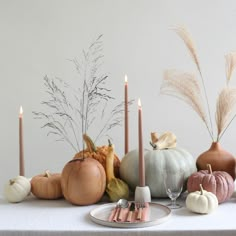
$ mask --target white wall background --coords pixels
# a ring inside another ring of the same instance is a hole
[[[141,98],[143,107],[143,122],[145,147],[149,147],[150,132],[155,131],[159,133],[169,130],[174,132],[178,139],[178,145],[184,147],[196,157],[210,146],[211,140],[204,125],[195,113],[183,103],[170,97],[160,95],[159,91],[164,68],[178,68],[196,73],[196,69],[183,43],[169,28],[173,25],[183,24],[189,29],[196,43],[208,93],[212,114],[215,110],[215,103],[218,92],[225,84],[225,66],[224,55],[232,50],[236,50],[236,2],[232,0],[191,0],[82,0],[0,0],[0,78],[1,82],[0,89],[1,98],[0,103],[1,114],[0,131],[0,152],[1,158],[0,171],[1,175],[0,184],[0,191],[8,179],[18,175],[18,115],[20,104],[24,110],[25,166],[27,177],[42,173],[45,169],[60,172],[66,162],[73,157],[74,151],[65,143],[59,143],[54,141],[53,137],[46,137],[47,131],[39,127],[43,124],[34,119],[31,111],[40,111],[41,107],[40,103],[45,97],[43,81],[44,75],[63,78],[67,83],[75,78],[75,69],[68,59],[79,58],[82,50],[87,48],[98,35],[103,34],[104,52],[104,70],[109,76],[109,85],[118,101],[123,99],[124,74],[128,74],[129,82],[129,96],[134,99]],[[137,108],[136,101],[130,110],[130,149],[137,148]],[[222,140],[223,147],[235,155],[236,122],[234,122]],[[113,130],[112,137],[116,145],[118,155],[122,158],[124,148],[123,139],[123,126]],[[106,144],[106,140],[101,140],[97,145]],[[236,85],[235,75],[231,85]]]

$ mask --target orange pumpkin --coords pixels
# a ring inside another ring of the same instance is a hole
[[[201,184],[204,189],[209,192],[211,192],[216,195],[217,198],[219,203],[221,203],[228,200],[232,195],[234,191],[234,181],[231,175],[224,171],[212,171],[211,166],[210,164],[207,165],[208,169],[209,170],[202,170],[194,173],[188,178],[187,187],[188,192],[192,192],[199,191],[199,185]]]
[[[43,174],[42,174],[35,176],[31,179],[31,192],[37,197],[41,199],[57,199],[63,197],[61,185],[61,174],[57,173],[51,173],[48,171],[47,171]]]
[[[102,165],[96,160],[88,157],[89,158],[77,158],[72,160],[65,165],[62,172],[61,179],[61,183],[63,194],[66,200],[67,200],[73,204],[78,205],[89,205],[98,202],[104,194],[106,185],[106,174],[104,169]]]
[[[79,152],[74,156],[74,159],[79,158],[86,158],[88,157],[93,158],[101,163],[104,168],[105,172],[106,170],[106,159],[108,152],[108,146],[103,145],[105,146],[96,147],[90,137],[85,134],[84,133],[83,137],[87,147],[86,149]],[[120,161],[117,155],[115,153],[114,160],[114,173],[116,177],[120,177],[119,176]]]

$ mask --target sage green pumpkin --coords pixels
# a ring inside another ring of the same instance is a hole
[[[183,190],[186,190],[186,185],[188,177],[193,173],[197,171],[196,166],[196,162],[190,153],[183,149],[174,147],[176,148],[163,149],[161,150],[152,149],[154,150],[144,150],[145,170],[145,174],[146,184],[150,189],[152,197],[167,197],[163,181],[163,173],[166,171],[175,173],[179,173],[184,172],[185,183]],[[129,185],[131,189],[135,190],[135,187],[139,185],[139,159],[138,150],[132,150],[123,157],[121,161],[120,168],[120,177]]]

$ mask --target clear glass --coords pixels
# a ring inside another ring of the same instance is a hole
[[[182,191],[184,182],[184,174],[182,173],[178,173],[168,172],[169,171],[165,172],[163,177],[164,179],[164,183],[167,195],[171,199],[171,203],[167,205],[169,208],[174,209],[180,208],[181,206],[180,204],[176,203],[176,200],[180,195]]]

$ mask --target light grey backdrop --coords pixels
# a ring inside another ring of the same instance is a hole
[[[230,51],[236,49],[236,2],[232,0],[200,0],[196,1],[184,0],[83,0],[0,0],[0,77],[1,81],[0,92],[1,96],[0,103],[1,112],[0,133],[1,172],[0,190],[8,179],[18,175],[18,115],[20,104],[24,110],[24,127],[25,169],[28,177],[41,173],[46,169],[53,171],[60,172],[66,162],[73,157],[74,151],[65,143],[59,143],[54,141],[53,137],[46,137],[47,132],[39,127],[43,124],[34,119],[32,111],[40,111],[41,107],[40,103],[45,97],[43,79],[44,75],[63,78],[67,83],[76,78],[75,69],[68,59],[79,58],[82,50],[87,48],[98,35],[103,34],[104,62],[103,69],[109,76],[108,84],[117,100],[122,101],[123,97],[124,75],[128,74],[129,84],[129,97],[136,99],[135,104],[130,109],[130,150],[137,147],[137,98],[141,97],[143,108],[143,117],[144,141],[145,147],[149,148],[150,132],[156,131],[160,134],[168,130],[174,132],[178,139],[178,145],[187,149],[196,157],[210,146],[211,140],[204,125],[195,113],[187,106],[181,102],[172,98],[160,95],[159,91],[164,69],[169,68],[177,68],[196,73],[196,69],[182,41],[170,30],[170,26],[182,24],[186,26],[191,33],[196,43],[208,93],[212,113],[214,113],[216,97],[219,91],[225,84],[225,66],[224,55]],[[234,122],[222,140],[222,147],[235,154],[236,122]],[[118,154],[122,158],[124,150],[123,133],[123,126],[113,130],[111,135]],[[106,139],[101,139],[97,144],[106,144]],[[236,74],[232,81],[232,85],[236,85]]]

